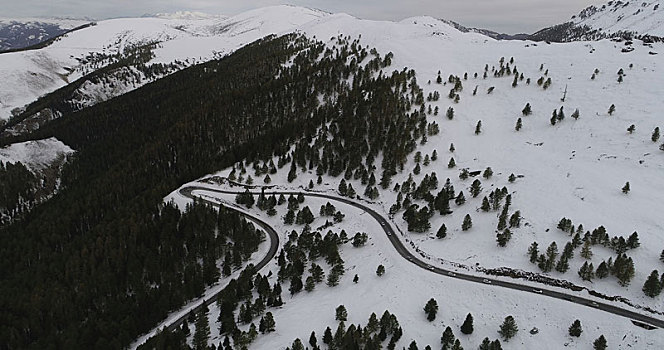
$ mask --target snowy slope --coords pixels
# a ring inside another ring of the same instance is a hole
[[[20,108],[41,96],[80,78],[85,74],[102,67],[84,59],[94,53],[107,55],[122,54],[127,48],[150,43],[160,43],[154,53],[156,57],[147,64],[182,62],[189,65],[220,57],[267,35],[292,32],[306,22],[328,15],[321,11],[289,6],[274,6],[246,12],[233,17],[211,16],[189,13],[162,14],[157,17],[112,19],[99,22],[94,26],[68,34],[65,38],[44,49],[34,51],[0,54],[0,120],[7,120],[15,108]],[[124,93],[142,85],[133,84],[117,90]]]
[[[361,44],[394,54],[392,69],[414,68],[425,95],[438,90],[442,99],[427,104],[440,109],[440,114],[426,118],[439,124],[442,133],[428,138],[427,144],[417,147],[424,157],[436,149],[439,158],[413,177],[417,185],[427,173],[436,172],[441,186],[448,177],[457,191],[463,190],[468,201],[460,207],[451,202],[453,215],[433,217],[428,234],[409,233],[399,211],[392,220],[404,234],[403,240],[445,268],[462,265],[469,269],[508,267],[540,273],[539,269],[528,261],[527,247],[536,240],[542,252],[554,240],[561,249],[571,237],[555,228],[563,215],[591,231],[602,224],[610,234],[625,237],[637,230],[642,246],[627,253],[635,260],[636,276],[629,287],[620,287],[615,278],[585,282],[576,273],[584,261],[576,250],[567,273],[551,272],[548,276],[573,282],[605,294],[626,297],[634,303],[664,312],[664,298],[646,298],[640,289],[651,270],[663,268],[658,255],[664,249],[660,209],[664,189],[661,179],[664,169],[664,153],[658,149],[662,141],[651,142],[653,128],[663,128],[664,60],[651,52],[663,52],[662,43],[647,47],[636,45],[632,53],[621,53],[623,46],[608,40],[547,45],[529,42],[497,41],[476,33],[461,33],[440,20],[427,17],[408,18],[398,23],[362,20],[340,13],[319,18],[299,27],[302,32],[332,45],[339,34],[361,39]],[[495,330],[504,316],[513,313],[521,326],[518,337],[508,348],[535,348],[544,343],[553,348],[589,349],[593,340],[602,333],[609,338],[610,347],[656,349],[663,347],[659,333],[640,330],[625,320],[584,308],[530,295],[475,286],[428,275],[425,271],[411,270],[381,235],[372,235],[370,247],[360,249],[344,248],[348,276],[337,291],[323,286],[321,291],[296,296],[282,309],[274,311],[278,332],[258,339],[255,349],[284,349],[296,336],[306,341],[312,329],[320,336],[326,325],[333,325],[333,311],[337,304],[346,304],[353,322],[364,322],[371,312],[394,311],[404,326],[404,348],[414,338],[422,348],[427,342],[436,348],[444,326],[452,324],[456,334],[466,312],[474,313],[478,335],[462,338],[464,348],[475,348],[484,336],[497,337]],[[497,212],[480,212],[481,197],[505,185],[512,195],[512,211],[520,210],[524,219],[521,228],[513,229],[513,238],[504,249],[496,245]],[[489,179],[480,178],[484,191],[475,199],[467,191],[473,179],[459,180],[459,169],[482,170],[492,166],[495,175]],[[315,171],[299,172],[296,180],[288,185],[286,167],[272,176],[272,183],[288,188],[301,188],[317,178]],[[446,97],[451,86],[434,83],[439,69],[444,81],[451,74],[461,77],[468,72],[459,104]],[[381,232],[364,215],[345,207],[347,231]],[[512,88],[513,76],[492,77],[502,56],[532,81],[528,86],[525,79]],[[422,307],[431,295],[438,299],[444,317],[432,325],[423,320]],[[383,189],[374,207],[386,215],[397,197],[395,192]],[[571,340],[566,329],[574,318],[581,318],[586,331],[580,340]],[[595,266],[615,253],[607,248],[594,246],[592,260]],[[405,181],[416,165],[411,156],[403,172],[393,177],[392,185]],[[341,178],[327,178],[314,189],[335,192]],[[563,105],[567,118],[553,127],[550,123],[551,112]],[[386,264],[390,281],[386,283],[373,274],[378,263]],[[472,214],[474,228],[464,233],[460,228],[464,214]],[[435,239],[435,232],[444,222],[448,228],[447,239]],[[544,91],[536,82],[541,77],[551,78],[552,86]],[[521,109],[530,102],[534,112],[529,116],[522,116]],[[631,181],[632,191],[626,196],[620,189],[626,181]],[[451,106],[456,110],[454,120],[445,118],[445,110]],[[279,218],[266,218],[269,222],[285,231]],[[517,132],[514,128],[517,118],[523,118],[523,129]],[[350,181],[360,194],[364,187],[357,179]],[[361,276],[358,286],[349,281],[354,272]],[[474,135],[476,121],[482,120],[482,133]],[[210,312],[210,325],[215,325],[217,309]],[[617,82],[617,70],[624,69],[623,83]],[[606,110],[614,103],[618,110],[610,117]],[[581,116],[577,121],[569,117],[577,107]],[[522,176],[511,184],[507,179],[511,173]],[[447,163],[454,156],[457,167],[449,170]],[[540,329],[538,336],[527,333],[533,326]],[[637,127],[633,134],[625,131],[632,123]],[[304,330],[300,321],[305,315],[309,315]],[[217,175],[228,176],[231,169],[223,169]],[[308,199],[313,209],[322,204]],[[455,144],[454,154],[448,151],[451,142]],[[488,78],[481,78],[487,64]],[[597,68],[599,72],[594,79],[590,77]],[[567,89],[565,102],[560,100]]]
[[[4,163],[15,163],[20,162],[32,171],[36,173],[50,166],[57,158],[74,152],[71,148],[55,138],[48,138],[50,139],[38,140],[12,144],[4,148],[0,148],[0,161]]]
[[[601,6],[591,6],[585,9],[571,19],[573,23],[580,26],[586,25],[592,28],[609,33],[613,33],[621,31],[628,31],[640,34],[647,34],[657,36],[664,36],[664,9],[662,1],[658,0],[652,0],[650,1],[611,1]]]

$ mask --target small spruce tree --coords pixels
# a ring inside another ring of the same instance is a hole
[[[468,231],[471,227],[472,229],[472,220],[470,214],[466,214],[466,215],[464,218],[462,225],[462,231]]]
[[[581,336],[582,330],[583,332],[580,320],[576,319],[573,323],[569,328],[569,332],[570,336],[579,337]]]
[[[461,332],[464,334],[472,334],[474,329],[473,324],[473,319],[472,314],[468,313],[464,322],[461,327]]]
[[[513,316],[510,315],[505,318],[499,329],[498,333],[502,336],[505,341],[510,341],[508,340],[515,336],[518,331],[518,328],[516,322],[513,317]]]
[[[628,182],[626,182],[624,186],[622,187],[622,191],[625,195],[626,194],[630,192],[630,183]]]

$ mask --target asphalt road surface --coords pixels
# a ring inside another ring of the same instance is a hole
[[[485,277],[460,273],[432,265],[419,259],[406,248],[398,237],[386,218],[382,216],[372,209],[360,203],[341,197],[328,194],[303,191],[290,191],[266,190],[264,195],[297,195],[301,193],[306,197],[317,197],[339,202],[356,207],[370,214],[382,227],[389,240],[400,255],[409,262],[421,268],[446,277],[477,283],[527,292],[567,301],[576,304],[595,308],[610,313],[628,318],[636,325],[646,328],[650,325],[659,328],[664,328],[664,320],[639,313],[613,305],[557,291]],[[189,198],[194,198],[193,191],[205,191],[215,193],[235,195],[244,191],[229,191],[196,186],[187,186],[179,190],[180,194]],[[276,253],[278,238],[272,239],[271,253],[262,260],[263,265],[257,268],[264,266]],[[269,232],[276,234],[273,229],[263,222],[256,218],[251,218]],[[261,194],[254,191],[253,194]]]

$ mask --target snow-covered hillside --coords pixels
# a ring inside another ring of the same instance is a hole
[[[51,165],[57,158],[73,153],[72,149],[60,141],[54,138],[49,139],[30,141],[12,144],[4,148],[0,148],[0,162],[7,163],[15,163],[20,162],[34,173],[38,173]]]
[[[394,54],[392,68],[413,68],[426,96],[438,92],[442,98],[426,103],[439,114],[429,113],[426,121],[439,123],[441,133],[429,136],[426,143],[417,147],[423,158],[436,152],[439,160],[417,164],[412,157],[386,190],[382,190],[373,207],[387,216],[398,195],[393,185],[402,184],[412,175],[415,186],[434,171],[442,188],[447,177],[458,192],[465,192],[465,204],[451,204],[453,213],[445,216],[435,214],[426,233],[409,232],[400,210],[392,219],[403,233],[402,239],[416,252],[445,267],[462,266],[481,275],[482,268],[515,268],[572,282],[607,295],[625,297],[633,303],[663,312],[664,299],[646,297],[641,289],[651,270],[663,268],[658,256],[664,247],[659,209],[664,190],[661,179],[664,169],[664,154],[660,149],[661,139],[653,141],[653,130],[664,127],[662,116],[664,90],[662,44],[656,43],[649,47],[634,44],[634,50],[624,54],[624,45],[607,40],[550,45],[530,42],[498,41],[476,33],[461,33],[444,22],[428,17],[413,17],[397,23],[363,20],[342,14],[333,14],[310,21],[298,29],[308,36],[321,39],[331,47],[339,34],[358,39],[363,46]],[[645,332],[625,323],[606,314],[587,315],[587,308],[561,303],[553,308],[551,302],[500,290],[444,281],[433,281],[438,277],[408,271],[408,262],[399,261],[389,245],[379,242],[386,237],[372,236],[372,253],[350,253],[349,271],[365,276],[381,261],[389,262],[400,276],[374,300],[368,296],[382,282],[373,276],[354,286],[348,279],[342,291],[327,290],[297,297],[274,315],[284,323],[279,334],[259,339],[258,348],[285,348],[296,336],[305,340],[311,330],[291,325],[294,318],[314,314],[307,322],[320,335],[337,302],[321,302],[319,298],[355,305],[348,310],[360,310],[356,323],[367,318],[369,313],[389,309],[414,326],[404,328],[408,344],[411,339],[424,339],[434,345],[444,325],[428,328],[426,322],[416,319],[429,293],[440,295],[452,319],[444,319],[443,324],[458,323],[470,305],[478,305],[487,293],[496,298],[482,307],[483,331],[488,337],[508,309],[518,320],[546,313],[546,326],[532,324],[542,331],[536,336],[527,334],[532,322],[522,330],[516,347],[532,348],[544,342],[553,348],[564,347],[586,349],[599,332],[611,337],[610,346],[656,349],[663,346],[656,332]],[[616,254],[610,247],[592,246],[593,257],[584,260],[577,249],[567,272],[542,273],[536,265],[529,262],[527,251],[532,242],[538,242],[542,253],[554,241],[560,251],[572,237],[555,227],[563,216],[591,231],[603,225],[611,236],[627,237],[637,231],[641,246],[627,252],[634,260],[636,275],[628,287],[620,287],[615,277],[585,281],[576,273],[586,260],[596,266]],[[512,210],[520,210],[523,219],[520,228],[512,228],[512,237],[505,248],[496,244],[498,211],[481,211],[482,197],[505,186],[512,196]],[[298,169],[298,178],[289,185],[286,168],[271,176],[271,183],[288,188],[303,188],[318,181],[315,170]],[[570,316],[583,317],[595,333],[582,342],[566,340],[566,326]],[[354,229],[375,232],[362,214],[349,210],[346,219]],[[446,97],[454,85],[446,82],[451,74],[463,84],[458,103]],[[494,176],[459,179],[460,168],[479,172],[491,166]],[[313,189],[336,193],[340,178],[326,178]],[[474,179],[480,179],[483,189],[476,199],[470,196],[469,188]],[[464,232],[461,228],[465,214],[471,214],[474,227]],[[566,117],[552,125],[551,114],[562,109]],[[436,239],[436,232],[444,223],[448,229],[446,239]],[[348,180],[361,196],[365,186],[358,180]],[[463,347],[474,348],[481,338],[470,337]],[[283,231],[291,228],[281,227],[279,216],[268,220]],[[526,117],[521,111],[528,102],[534,112]],[[366,295],[371,302],[354,303],[358,295]],[[626,194],[620,190],[629,180],[632,191]],[[446,118],[446,109],[454,108],[454,119]],[[552,79],[547,89],[536,82]],[[519,132],[514,128],[520,117],[523,125]],[[218,175],[229,176],[231,169],[223,169]],[[514,80],[515,68],[524,78]],[[479,120],[483,123],[478,134],[474,131]],[[447,165],[451,157],[455,160],[455,167]],[[578,108],[579,119],[570,117]],[[516,174],[514,183],[508,180],[510,174]],[[464,291],[453,296],[448,290]],[[510,73],[499,74],[508,65]],[[607,112],[613,104],[616,112]],[[436,82],[439,71],[442,83]]]
[[[180,68],[226,55],[247,44],[268,35],[292,32],[307,22],[329,15],[321,11],[289,6],[276,6],[246,12],[232,17],[210,16],[188,13],[162,14],[155,17],[115,19],[100,21],[94,26],[68,34],[58,42],[40,50],[2,54],[0,60],[0,120],[7,120],[12,114],[12,110],[17,109],[14,114],[20,113],[20,108],[41,96],[62,87],[103,66],[103,62],[95,58],[122,55],[126,49],[148,44],[156,44],[155,57],[145,65],[178,63]],[[151,81],[147,79],[121,87],[115,87],[104,96],[113,97],[113,91],[124,93]],[[83,98],[80,103],[90,105],[86,101],[91,99],[87,91],[92,90],[94,96],[100,96],[99,88],[88,87],[80,92]],[[120,85],[126,82],[109,77],[114,85]]]
[[[660,0],[652,0],[648,1],[611,1],[601,6],[591,6],[585,9],[572,18],[573,23],[580,26],[586,25],[592,28],[608,33],[613,33],[621,31],[625,31],[656,36],[664,36],[664,8]]]

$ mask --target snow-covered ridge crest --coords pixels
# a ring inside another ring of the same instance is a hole
[[[623,31],[633,32],[639,34],[647,34],[657,36],[664,36],[664,8],[661,0],[644,1],[612,1],[600,6],[590,6],[581,11],[578,15],[572,17],[572,22],[577,25],[581,26],[586,25],[594,29],[602,31],[608,34]]]
[[[171,13],[158,13],[152,16],[147,15],[143,17],[154,17],[163,19],[182,20],[193,20],[216,19],[225,18],[228,16],[210,14],[202,12],[192,11],[178,11]]]

